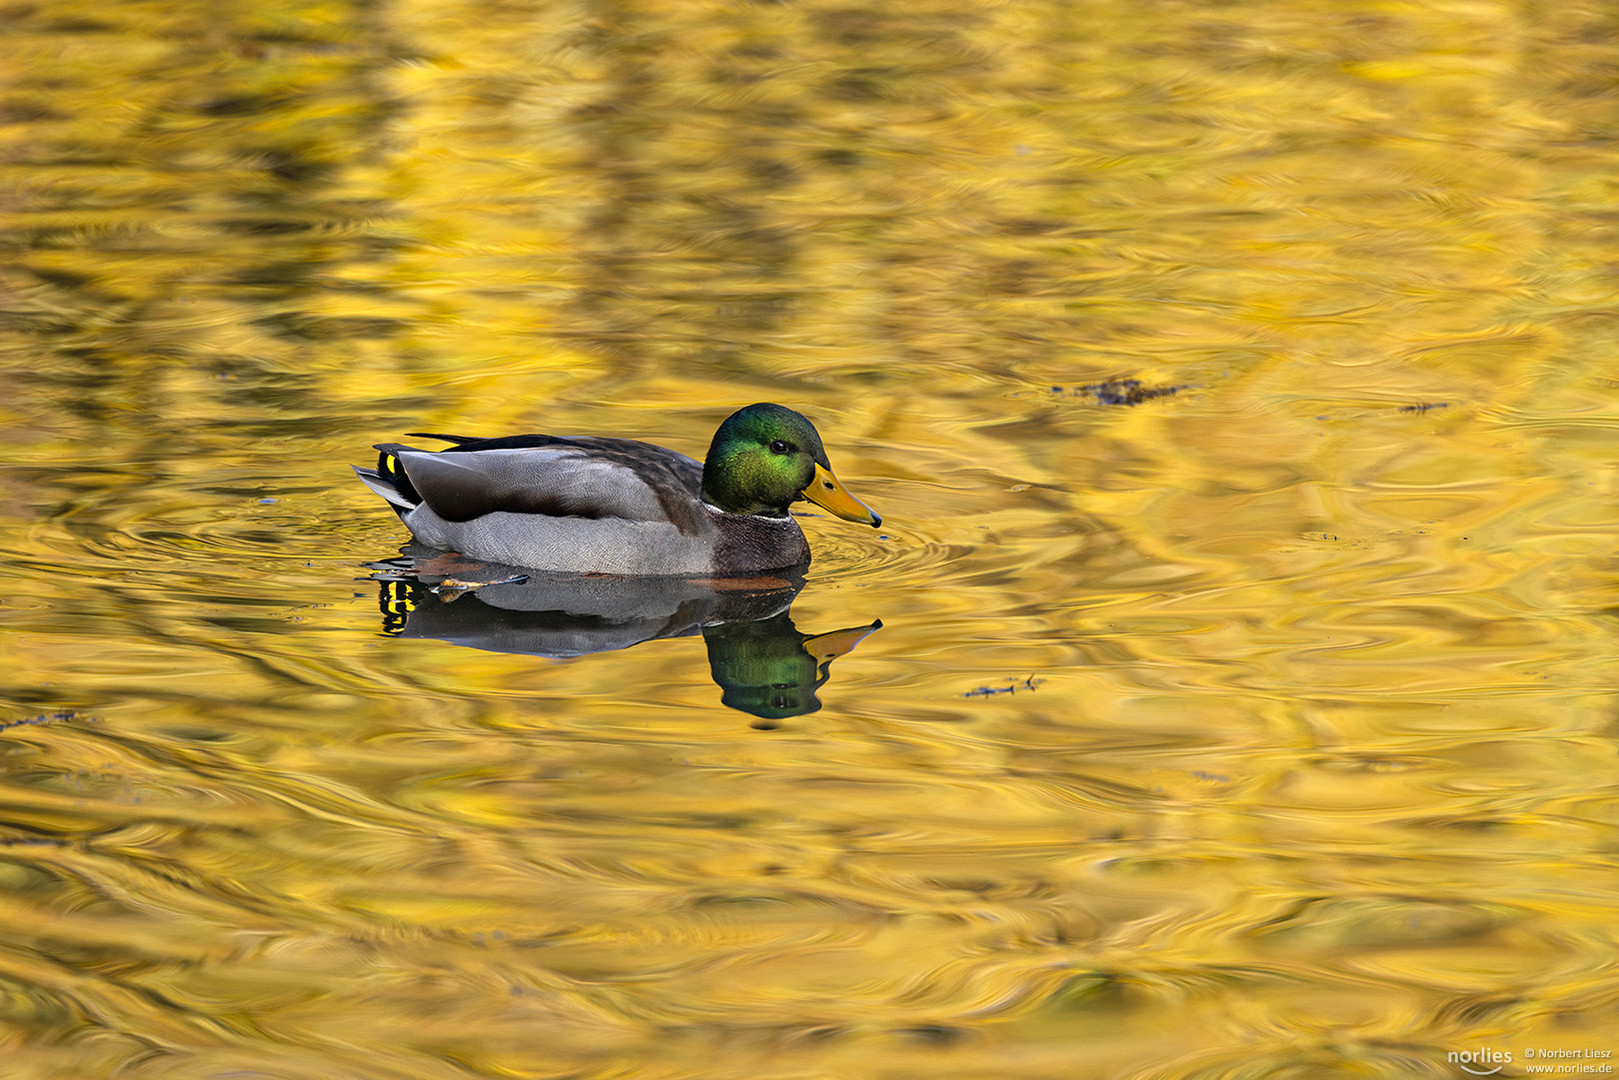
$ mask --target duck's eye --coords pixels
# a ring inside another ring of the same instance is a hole
[[[786,442],[778,439],[773,441],[770,445],[770,450],[776,454],[785,454],[789,452],[790,448]]]

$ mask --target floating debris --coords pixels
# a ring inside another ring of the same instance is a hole
[[[1174,395],[1184,389],[1190,389],[1190,385],[1150,386],[1137,379],[1112,379],[1101,382],[1076,386],[1069,390],[1054,385],[1049,388],[1053,394],[1092,397],[1097,404],[1133,406],[1152,399]]]
[[[60,721],[68,721],[80,719],[90,722],[97,722],[97,717],[82,715],[73,710],[61,710],[47,714],[43,713],[32,716],[10,721],[0,721],[0,731],[12,728],[28,725],[38,725]]]
[[[1425,413],[1432,410],[1448,408],[1449,402],[1443,402],[1434,403],[1426,402],[1421,402],[1416,404],[1408,405],[1400,407],[1399,412],[1404,413]]]
[[[962,695],[967,698],[978,697],[985,697],[1001,694],[1013,694],[1020,688],[1030,692],[1046,680],[1032,676],[1019,680],[1011,677],[1007,679],[1009,685],[1001,687],[982,686],[966,692]]]

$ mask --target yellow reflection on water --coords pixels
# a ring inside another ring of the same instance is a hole
[[[781,4],[79,4],[14,11],[0,45],[0,525],[10,548],[0,726],[0,1036],[9,1077],[879,1076],[1164,1077],[1457,1075],[1450,1053],[1482,1047],[1613,1048],[1614,442],[1613,15],[1598,4],[977,4],[944,0],[871,11],[828,0]],[[815,563],[790,612],[793,638],[883,624],[815,677],[820,708],[760,724],[725,703],[700,619],[572,660],[396,636],[370,563],[394,556],[404,533],[348,469],[406,431],[606,433],[700,454],[723,416],[752,400],[780,400],[814,419],[842,478],[885,516],[881,533],[806,516]]]

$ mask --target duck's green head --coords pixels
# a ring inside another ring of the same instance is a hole
[[[733,413],[717,430],[705,460],[702,492],[705,502],[730,513],[785,515],[790,503],[801,498],[814,502],[840,518],[879,526],[881,518],[847,492],[833,475],[822,442],[814,426],[801,414],[776,404],[758,402]]]

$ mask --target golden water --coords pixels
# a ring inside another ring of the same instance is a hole
[[[6,1078],[1250,1078],[1465,1076],[1454,1054],[1551,1050],[1616,1051],[1615,542],[1619,319],[1619,15],[1598,3],[1089,1],[749,2],[45,3],[10,8],[0,40],[0,518],[12,565],[0,606],[0,1053]],[[820,671],[819,710],[765,720],[724,703],[711,642],[693,633],[564,660],[403,636],[369,564],[396,555],[404,533],[348,469],[406,431],[622,433],[700,454],[720,417],[754,399],[784,402],[816,420],[840,478],[885,517],[883,532],[806,518],[816,561],[777,642],[883,622]],[[1084,388],[1116,377],[1175,392],[1117,405]]]

